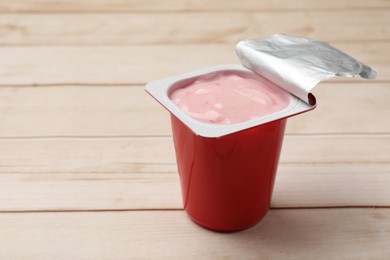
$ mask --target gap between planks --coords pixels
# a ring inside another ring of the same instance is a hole
[[[22,213],[26,214],[43,213],[81,213],[104,212],[165,212],[180,211],[184,211],[184,208],[141,208],[123,209],[120,208],[116,209],[82,209],[78,210],[74,209],[65,210],[67,209],[55,210],[0,210],[0,214],[9,214]],[[290,207],[273,207],[271,206],[270,210],[318,210],[339,209],[390,209],[390,206],[376,205],[368,205],[370,206],[362,205],[356,205],[350,206],[349,204],[344,206],[306,206],[298,207],[294,206]]]
[[[172,135],[166,134],[168,135],[141,135],[143,136],[137,135],[115,135],[93,136],[81,136],[83,135],[78,136],[74,135],[52,136],[0,136],[0,140],[16,140],[14,141],[21,140],[59,140],[57,141],[66,140],[75,140],[92,139],[101,140],[108,139],[106,140],[115,139],[121,139],[125,140],[130,139],[148,139],[159,138],[157,139],[164,138],[172,138]],[[368,137],[371,136],[381,137],[380,136],[386,137],[390,137],[390,133],[386,132],[380,132],[360,133],[346,132],[342,133],[332,132],[327,133],[285,133],[284,137],[285,136],[311,136],[315,137],[315,136],[319,137],[323,136],[330,137],[355,136],[363,137],[366,136]]]
[[[372,11],[382,11],[390,8],[387,6],[382,7],[356,7],[334,8],[317,8],[295,9],[280,8],[276,9],[264,9],[266,8],[258,9],[226,9],[222,8],[216,9],[178,10],[148,10],[144,9],[138,10],[87,10],[83,11],[73,10],[41,10],[33,11],[29,10],[23,11],[24,10],[16,11],[4,11],[0,10],[1,15],[71,15],[99,15],[132,14],[176,14],[181,13],[196,14],[211,13],[209,14],[227,13],[231,12],[238,13],[244,13],[248,14],[262,12],[273,13],[278,14],[291,13],[314,12],[318,13],[329,12],[343,12],[350,11],[355,12],[363,11],[367,12]]]
[[[48,87],[49,88],[60,88],[67,87],[72,88],[76,87],[85,88],[89,87],[98,88],[112,87],[135,88],[144,88],[148,82],[146,80],[145,82],[141,82],[107,83],[87,83],[75,82],[53,83],[48,83],[26,84],[0,84],[0,88],[11,88],[15,87],[18,88],[44,88]],[[339,78],[335,78],[327,81],[326,80],[326,84],[334,85],[341,84],[359,84],[357,85],[367,84],[367,80],[362,80],[343,78],[345,79]],[[386,84],[390,83],[390,79],[379,79],[377,80],[369,81],[369,84]]]

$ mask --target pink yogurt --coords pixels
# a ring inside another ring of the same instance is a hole
[[[220,72],[213,74],[199,77],[196,81],[182,88],[178,88],[170,94],[170,98],[177,106],[191,117],[204,122],[216,124],[234,124],[243,122],[254,119],[280,111],[287,107],[290,101],[289,94],[280,88],[261,82],[254,77],[242,76],[234,73],[224,72]]]

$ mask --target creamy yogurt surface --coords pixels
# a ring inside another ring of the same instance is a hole
[[[248,76],[240,75],[233,73],[221,72],[211,75],[207,75],[200,77],[195,81],[188,85],[174,90],[170,95],[170,99],[183,111],[193,118],[205,122],[215,124],[234,124],[243,122],[265,116],[282,110],[288,106],[290,101],[290,95],[280,88]]]

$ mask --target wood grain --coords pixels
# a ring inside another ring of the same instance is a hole
[[[171,138],[105,138],[37,139],[4,139],[0,141],[0,198],[6,198],[1,203],[0,211],[51,210],[155,209],[164,209],[181,208],[181,201],[173,147]],[[273,207],[386,206],[390,206],[390,167],[389,136],[361,135],[342,135],[336,136],[286,136],[281,158],[281,163],[275,187]]]
[[[117,136],[152,136],[171,135],[171,130],[169,114],[145,92],[142,85],[132,87],[120,86],[72,86],[27,87],[23,88],[7,87],[0,88],[0,116],[1,120],[0,129],[0,137],[11,137],[90,136],[112,137]],[[386,119],[390,112],[387,106],[390,89],[386,83],[380,83],[369,81],[364,81],[357,83],[323,83],[316,87],[315,92],[318,102],[318,107],[313,111],[288,119],[286,134],[302,134],[349,133],[353,134],[376,133],[390,133],[390,122]]]
[[[98,173],[105,172],[113,172],[120,173],[127,172],[135,166],[140,167],[144,164],[171,164],[175,163],[173,144],[171,137],[129,137],[127,138],[44,138],[22,139],[4,139],[0,141],[1,172],[26,173],[67,173],[90,172]],[[280,160],[284,163],[306,163],[310,164],[321,163],[374,163],[381,164],[390,162],[390,142],[389,133],[379,135],[289,135],[285,137],[284,144]]]
[[[165,259],[271,259],[385,259],[390,256],[388,241],[390,229],[390,209],[296,209],[294,210],[271,210],[262,223],[244,232],[222,234],[208,231],[193,224],[182,211],[124,212],[47,213],[23,214],[0,214],[0,227],[2,231],[0,257],[6,259],[30,259],[32,256],[37,259],[52,259],[62,255],[67,258],[102,259],[154,258]]]
[[[96,172],[84,169],[79,171],[65,169],[61,167],[48,173],[40,172],[8,172],[2,167],[1,173],[0,192],[1,204],[0,212],[53,211],[140,210],[160,210],[183,209],[179,178],[175,164],[142,164],[132,163],[119,170],[108,170],[102,167],[105,171]],[[390,207],[390,164],[350,163],[319,163],[313,164],[291,163],[281,163],[277,174],[271,208],[307,208],[336,207]]]
[[[222,44],[192,45],[187,45],[110,46],[87,47],[71,46],[63,46],[9,47],[1,47],[0,52],[0,85],[6,86],[13,85],[68,84],[92,84],[97,85],[106,84],[110,85],[119,84],[143,84],[155,79],[159,79],[220,64],[238,64],[239,61],[235,54],[233,44]],[[374,43],[345,43],[335,44],[335,46],[377,69],[380,73],[379,80],[390,80],[390,56],[388,52],[390,43],[386,42]],[[348,79],[352,82],[356,82],[356,79]]]
[[[271,12],[267,11],[255,12],[219,11],[211,15],[207,12],[161,13],[146,12],[138,13],[92,14],[24,14],[22,20],[17,13],[0,16],[0,44],[11,45],[101,45],[108,44],[112,45],[135,44],[192,44],[229,43],[233,45],[243,39],[264,37],[272,35],[277,32],[304,36],[325,41],[336,42],[366,42],[390,40],[389,34],[383,32],[383,28],[390,28],[390,22],[389,9],[378,9],[368,13],[364,10],[350,11],[333,11]],[[273,23],[277,26],[268,26]]]
[[[262,10],[273,11],[296,10],[344,10],[357,9],[390,8],[389,2],[385,0],[372,0],[368,1],[360,0],[348,0],[340,1],[336,0],[320,1],[314,2],[310,0],[297,0],[293,2],[286,0],[260,1],[250,0],[233,1],[215,0],[211,1],[207,0],[200,0],[196,1],[186,0],[165,0],[162,5],[161,1],[118,0],[93,0],[25,0],[21,1],[7,0],[3,0],[0,7],[1,12],[91,12],[126,12],[149,11],[206,11],[235,10],[245,11]]]
[[[390,125],[389,121],[390,43],[390,0],[273,1],[187,0],[147,1],[131,0],[2,0],[0,7],[0,259],[289,259],[390,259]],[[267,36],[279,32],[296,34],[331,42],[335,46],[378,70],[378,81],[359,81],[355,79],[334,79],[314,89],[319,108],[311,112],[289,119],[273,195],[271,210],[262,222],[253,228],[239,233],[223,234],[206,231],[195,224],[184,214],[168,113],[142,90],[146,82],[219,64],[239,63],[234,51],[235,43],[241,39]]]

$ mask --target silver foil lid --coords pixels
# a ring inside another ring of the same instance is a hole
[[[315,98],[310,92],[318,83],[336,76],[354,77],[358,76],[368,79],[375,79],[378,73],[373,69],[327,43],[306,38],[286,35],[282,34],[276,34],[271,37],[263,39],[250,39],[239,42],[236,46],[236,52],[243,65],[257,73],[303,100],[311,105],[315,105]]]

